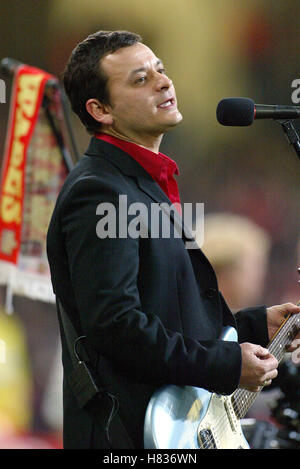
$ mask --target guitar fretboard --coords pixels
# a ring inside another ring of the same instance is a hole
[[[293,314],[283,324],[270,343],[268,347],[270,353],[274,355],[278,362],[281,362],[285,355],[287,346],[290,345],[296,335],[300,329],[300,314]],[[242,389],[238,389],[233,393],[232,398],[233,407],[238,418],[240,419],[244,417],[255,400],[263,388],[263,387],[257,392],[253,392]]]

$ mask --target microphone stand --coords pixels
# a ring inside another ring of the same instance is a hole
[[[293,146],[300,160],[300,140],[297,132],[293,124],[293,120],[274,120],[277,122],[281,125],[289,143]]]

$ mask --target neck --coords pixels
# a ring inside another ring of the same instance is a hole
[[[101,129],[101,133],[104,133],[111,136],[136,144],[153,152],[158,154],[163,135],[161,134],[156,136],[150,135],[136,135],[138,136],[128,134],[126,135],[117,131],[112,128],[105,128],[104,125]]]

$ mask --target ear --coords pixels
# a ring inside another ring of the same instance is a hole
[[[102,124],[109,125],[113,124],[113,118],[110,112],[110,108],[94,98],[90,98],[86,103],[86,109],[89,114],[97,121]]]

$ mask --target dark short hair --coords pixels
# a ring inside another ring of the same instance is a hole
[[[123,47],[131,46],[142,40],[139,35],[128,31],[99,31],[90,35],[84,40],[78,44],[72,52],[68,62],[63,73],[63,81],[66,93],[69,98],[71,105],[73,111],[77,114],[89,133],[94,134],[101,126],[86,110],[86,103],[88,99],[95,98],[104,104],[109,104],[109,95],[107,87],[108,78],[101,69],[101,60],[104,55],[108,53],[114,52]]]

